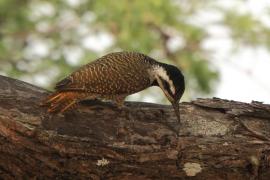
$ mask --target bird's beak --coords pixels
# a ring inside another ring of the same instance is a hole
[[[174,109],[178,122],[180,123],[180,115],[179,106],[179,102],[172,102],[172,105]]]

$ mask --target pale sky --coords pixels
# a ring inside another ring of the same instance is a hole
[[[270,57],[269,50],[261,48],[242,47],[239,51],[231,55],[230,51],[233,46],[230,38],[227,38],[228,32],[220,27],[210,27],[209,31],[213,34],[213,38],[209,39],[206,46],[211,49],[214,50],[213,61],[220,71],[221,75],[220,82],[214,95],[221,98],[246,102],[251,102],[252,100],[261,101],[266,103],[270,103]],[[243,12],[249,11],[250,12],[266,25],[270,26],[270,18],[264,14],[269,13],[266,8],[269,7],[269,0],[248,0],[243,6],[239,6],[238,11]],[[231,8],[234,7],[232,0],[222,1],[225,7]]]
[[[229,36],[229,31],[220,25],[214,24],[212,23],[222,18],[221,13],[214,11],[208,11],[202,10],[196,17],[192,18],[191,22],[205,27],[210,36],[202,45],[206,49],[212,51],[211,61],[220,72],[220,79],[217,85],[216,91],[213,96],[231,100],[250,102],[253,100],[265,102],[270,104],[270,55],[269,50],[262,48],[241,47],[238,51],[232,53],[234,47],[233,42]],[[246,0],[244,6],[242,3],[239,7],[239,1],[233,0],[220,0],[219,3],[225,7],[230,9],[236,7],[236,10],[243,13],[247,11],[251,12],[262,22],[270,27],[270,18],[264,14],[269,13],[266,8],[270,6],[269,0]],[[93,50],[102,54],[103,49],[110,46],[114,41],[113,37],[105,33],[93,34],[89,33],[89,29],[82,24],[78,24],[78,31],[83,34],[89,34],[81,43],[84,48]],[[49,53],[48,48],[45,46],[51,42],[43,42],[34,36],[32,36],[33,47],[30,47],[24,51],[26,56],[38,55],[42,57]],[[83,56],[82,51],[80,48],[71,49],[65,49],[67,62],[74,65],[79,62],[78,60]],[[164,96],[161,90],[157,88],[152,88],[151,93],[142,100],[148,102],[159,102]],[[42,86],[48,83],[48,78],[43,75],[38,75],[32,79],[23,78],[23,80]],[[44,6],[37,13],[45,12],[53,16],[55,9],[47,4],[48,7]],[[171,44],[171,48],[182,43],[180,39],[175,38]],[[128,98],[130,100],[138,100],[138,93]],[[39,24],[41,29],[45,28],[47,24]],[[67,19],[72,20],[73,16],[72,14],[67,14],[69,18]],[[91,13],[86,17],[91,21]],[[58,72],[56,70],[52,74]],[[192,97],[193,99],[198,97]],[[73,2],[73,0],[68,1]]]
[[[269,50],[262,48],[241,47],[239,51],[232,53],[234,50],[233,41],[230,39],[228,30],[220,25],[213,24],[211,23],[222,19],[221,13],[214,11],[209,11],[201,10],[203,11],[198,13],[197,17],[192,18],[192,22],[197,25],[199,24],[206,29],[210,36],[203,44],[204,48],[212,52],[211,62],[217,67],[220,73],[220,79],[217,85],[216,90],[213,96],[225,99],[246,102],[251,102],[252,100],[259,101],[270,104],[270,55]],[[245,4],[240,4],[235,0],[220,0],[219,3],[223,5],[223,7],[230,9],[237,7],[236,10],[243,13],[250,12],[266,25],[270,26],[270,20],[266,13],[269,13],[269,0],[247,0]],[[146,97],[144,101],[155,102],[151,97]],[[159,90],[151,91],[155,94],[154,97],[159,96],[155,93]],[[199,98],[200,96],[196,97],[192,97],[192,99]]]

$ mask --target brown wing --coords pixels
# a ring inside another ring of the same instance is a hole
[[[91,93],[107,95],[110,94],[116,95],[125,94],[131,94],[142,90],[150,86],[150,81],[147,70],[149,69],[154,60],[150,59],[146,56],[142,54],[130,52],[122,52],[120,53],[112,53],[104,56],[95,61],[84,66],[70,75],[69,77],[57,83],[56,88],[59,90],[70,90],[70,89],[86,91]]]

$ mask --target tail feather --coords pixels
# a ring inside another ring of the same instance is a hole
[[[49,96],[42,102],[41,106],[45,106],[48,107],[48,112],[53,113],[62,113],[72,108],[77,105],[78,100],[82,97],[82,93],[74,92],[56,92]]]

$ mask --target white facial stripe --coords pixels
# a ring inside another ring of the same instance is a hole
[[[161,77],[161,78],[169,83],[171,92],[174,94],[175,94],[175,88],[173,84],[172,80],[169,79],[169,77],[166,72],[164,68],[159,66],[157,66],[154,70],[155,74]]]

